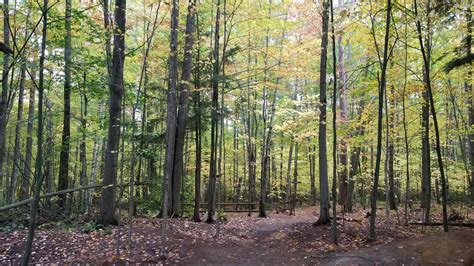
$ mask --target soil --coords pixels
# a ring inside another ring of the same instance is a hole
[[[214,224],[196,223],[184,218],[170,219],[166,243],[168,259],[163,262],[159,260],[160,248],[161,220],[148,218],[134,219],[132,225],[132,246],[129,245],[128,236],[129,225],[84,233],[77,229],[65,230],[44,227],[36,232],[32,257],[32,263],[62,263],[120,264],[131,263],[196,265],[310,265],[317,264],[336,265],[403,265],[433,264],[474,265],[474,230],[467,228],[452,228],[453,232],[443,234],[439,226],[429,227],[399,225],[395,214],[390,221],[386,222],[382,213],[377,226],[377,241],[368,241],[366,237],[368,232],[368,221],[363,210],[350,214],[346,214],[343,219],[338,220],[338,232],[339,246],[332,245],[332,231],[330,225],[312,226],[318,215],[316,208],[302,208],[297,210],[295,216],[271,213],[268,218],[249,217],[245,215],[228,215],[227,221]],[[11,232],[0,232],[0,264],[17,264],[20,260],[27,231],[22,229]],[[117,237],[120,230],[120,256],[116,255]]]

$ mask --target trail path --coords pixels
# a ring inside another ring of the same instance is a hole
[[[427,264],[474,265],[474,230],[452,228],[457,231],[443,234],[440,227],[425,228],[423,234],[418,226],[405,227],[396,225],[394,220],[389,227],[382,219],[377,226],[377,242],[367,242],[368,222],[362,211],[345,216],[345,222],[339,221],[338,232],[339,243],[337,247],[331,244],[332,237],[330,225],[316,227],[312,226],[318,214],[315,208],[297,209],[296,216],[281,214],[269,213],[269,218],[248,217],[244,215],[228,217],[228,221],[218,224],[195,223],[186,219],[171,219],[168,230],[167,251],[169,257],[165,264],[180,265],[313,265],[317,264],[336,265],[386,265],[408,265]],[[122,228],[120,256],[115,255],[118,228],[114,227],[109,230],[99,230],[88,233],[84,233],[77,229],[64,230],[44,225],[37,232],[33,246],[32,263],[53,263],[66,264],[71,263],[110,264],[121,265],[128,263],[147,263],[152,265],[159,264],[160,236],[160,219],[143,219],[133,220],[133,241],[129,247],[127,228]],[[26,230],[17,230],[13,232],[0,232],[0,264],[18,264],[22,253]]]

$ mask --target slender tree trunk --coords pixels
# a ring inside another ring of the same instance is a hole
[[[337,97],[337,69],[333,67],[333,104],[332,108],[333,116],[332,122],[333,132],[333,171],[332,194],[332,202],[333,208],[332,213],[333,217],[332,222],[333,238],[333,242],[336,246],[338,244],[337,237],[337,211],[336,213],[337,206],[336,201],[337,203],[337,168],[338,164],[337,157],[337,129],[336,125],[337,121],[337,105],[336,101]],[[336,50],[335,32],[334,19],[334,15],[333,0],[330,0],[330,12],[332,44],[332,65],[337,67]],[[343,167],[345,168],[342,175],[347,179],[347,155],[342,157],[345,161]],[[344,193],[347,194],[347,180],[343,180],[342,188]],[[342,144],[343,147],[342,152],[347,154],[347,148],[345,147],[345,143]],[[344,204],[346,201],[340,201]],[[344,198],[348,195],[344,195]]]
[[[194,105],[196,118],[195,127],[195,147],[196,151],[195,156],[195,175],[194,198],[194,206],[193,221],[197,222],[201,222],[200,214],[201,192],[201,178],[202,148],[202,136],[201,113],[201,102],[200,98],[201,76],[201,68],[200,62],[201,58],[200,48],[201,50],[200,36],[199,19],[198,14],[194,13],[195,18],[196,36],[197,43],[196,64],[194,79],[195,93],[194,91],[195,98]]]
[[[30,205],[30,214],[28,228],[28,233],[26,241],[24,253],[21,262],[22,266],[28,265],[30,259],[36,224],[36,220],[40,196],[42,184],[44,179],[43,170],[43,131],[44,127],[43,120],[44,75],[44,65],[46,49],[47,30],[48,20],[48,0],[43,0],[42,10],[43,24],[41,42],[41,46],[39,64],[38,102],[38,115],[37,138],[37,151],[35,166],[35,185],[33,193],[33,199]]]
[[[53,191],[53,187],[54,153],[54,143],[53,126],[52,115],[51,111],[52,105],[51,101],[45,97],[46,101],[46,117],[45,119],[47,132],[45,146],[45,156],[46,154],[45,163],[46,190],[47,193],[51,193]],[[49,206],[51,202],[48,197],[47,202]]]
[[[15,140],[13,158],[13,162],[12,173],[10,182],[10,186],[11,186],[9,190],[10,194],[7,198],[7,204],[11,204],[13,202],[15,193],[17,188],[18,176],[21,170],[21,163],[20,159],[21,155],[21,132],[23,121],[23,101],[25,88],[26,72],[26,63],[23,58],[21,64],[20,76],[20,80],[18,96],[18,100],[17,119],[15,129]],[[21,192],[20,197],[21,199]]]
[[[88,104],[88,100],[86,92],[87,87],[87,77],[86,71],[84,71],[83,78],[83,90],[82,95],[83,101],[83,105],[81,117],[81,132],[80,157],[81,166],[80,177],[80,186],[84,186],[88,185],[87,174],[87,126]],[[87,191],[81,191],[81,210],[84,211],[87,209],[88,200],[87,195]]]
[[[297,142],[295,142],[295,152],[294,161],[293,178],[292,182],[293,188],[291,194],[290,213],[290,215],[295,215],[295,210],[298,198],[297,194],[297,190],[298,186],[297,187],[298,181],[298,150],[299,146]]]
[[[347,123],[347,119],[348,105],[347,99],[346,84],[347,80],[344,61],[345,51],[342,42],[342,37],[340,34],[337,41],[338,51],[338,56],[339,60],[337,65],[338,67],[339,90],[340,94],[339,96],[340,102],[340,113],[339,117],[341,126],[345,127]],[[348,155],[348,148],[345,140],[342,136],[340,139],[340,148],[338,153],[339,165],[339,204],[344,207],[344,210],[348,209],[346,205],[348,196]],[[338,0],[338,6],[342,6],[343,4],[341,0]],[[348,50],[346,51],[348,59],[350,58],[350,51]]]
[[[405,47],[404,64],[404,80],[402,92],[402,110],[403,120],[404,142],[405,148],[406,170],[406,177],[405,200],[405,226],[408,226],[409,212],[408,208],[410,204],[409,205],[410,193],[410,166],[409,168],[410,162],[409,155],[410,153],[408,137],[408,129],[406,113],[406,96],[407,80],[408,74],[407,76],[408,64],[408,24],[407,17],[405,14],[405,37],[404,35],[405,42],[404,49]]]
[[[293,137],[290,141],[290,145],[289,152],[287,169],[286,182],[286,183],[285,202],[289,202],[291,199],[291,167],[293,152],[294,142]]]
[[[32,84],[29,89],[29,96],[27,124],[27,132],[25,152],[25,160],[23,170],[23,175],[21,187],[21,192],[20,199],[24,200],[28,198],[30,194],[30,183],[33,175],[33,171],[31,167],[32,156],[33,136],[35,109],[35,101],[36,93],[35,88]],[[34,72],[33,77],[34,79]]]
[[[125,57],[125,28],[126,18],[125,14],[126,8],[126,0],[116,0],[114,16],[116,28],[114,30],[114,42],[112,62],[112,72],[109,89],[109,120],[107,142],[107,149],[105,154],[103,186],[108,186],[102,190],[100,210],[98,221],[104,224],[116,224],[117,220],[115,216],[115,198],[117,175],[118,155],[120,139],[121,118],[120,118],[122,107],[122,100],[124,93],[123,69]]]
[[[320,92],[319,97],[320,103],[319,132],[319,170],[320,192],[320,216],[314,225],[326,224],[330,222],[329,217],[329,197],[328,174],[327,157],[326,134],[326,128],[327,104],[326,91],[327,87],[326,76],[327,58],[328,40],[329,18],[329,4],[328,0],[324,0],[323,3],[322,32],[321,47],[322,49],[320,63],[320,82],[319,86]]]
[[[217,4],[215,24],[214,33],[213,68],[212,83],[212,100],[211,123],[211,149],[210,172],[209,176],[208,203],[208,216],[206,222],[210,223],[214,222],[214,218],[216,195],[217,169],[217,157],[218,135],[218,103],[219,77],[219,45],[220,13],[220,0],[217,0]]]
[[[448,230],[447,200],[447,189],[443,162],[441,152],[440,136],[439,131],[438,122],[435,108],[431,83],[430,70],[429,49],[428,45],[428,52],[425,48],[425,44],[423,41],[421,23],[418,18],[416,22],[419,44],[420,44],[420,48],[423,58],[425,74],[426,74],[426,84],[428,89],[428,93],[430,106],[430,110],[433,118],[433,122],[435,130],[436,148],[437,158],[441,177],[442,195],[443,200],[442,204],[443,222],[444,231],[447,232]],[[415,16],[418,16],[417,4],[416,0],[414,2],[415,12]]]
[[[430,212],[431,198],[431,185],[430,154],[429,131],[429,102],[428,89],[426,86],[426,79],[427,79],[425,71],[423,71],[423,75],[425,84],[425,90],[422,94],[423,103],[422,108],[422,173],[421,178],[422,184],[421,205],[424,210],[424,215],[423,220],[425,223],[429,223]]]
[[[309,140],[308,149],[308,156],[310,171],[310,193],[311,205],[316,205],[316,195],[315,176],[315,154],[314,154],[316,150],[311,143],[311,140]]]
[[[377,206],[377,200],[378,188],[380,169],[382,146],[382,127],[383,109],[384,93],[386,85],[386,72],[388,60],[389,52],[389,44],[388,46],[390,32],[390,28],[391,14],[392,4],[391,0],[387,0],[387,8],[386,19],[384,44],[383,57],[381,64],[381,77],[378,90],[378,100],[377,143],[377,147],[375,167],[374,178],[371,200],[370,228],[370,239],[375,240],[376,236],[375,227],[376,214]]]
[[[474,202],[474,130],[471,129],[474,127],[474,110],[473,101],[474,93],[472,89],[472,67],[470,67],[468,71],[467,78],[465,82],[465,91],[468,92],[469,97],[468,100],[468,108],[469,114],[468,125],[470,129],[469,132],[469,149],[470,171],[470,196],[471,202]],[[472,51],[471,53],[472,45],[472,28],[473,24],[472,17],[472,10],[470,6],[467,7],[466,14],[467,25],[466,46],[466,56],[471,59],[472,55]]]
[[[388,188],[389,207],[393,210],[397,210],[397,204],[395,195],[394,160],[395,154],[394,141],[395,137],[391,135],[395,134],[394,129],[395,118],[394,115],[395,111],[393,109],[390,113],[389,117],[387,117],[387,121],[390,121],[387,130],[388,134],[388,138],[387,161],[387,166]],[[394,95],[394,89],[392,85],[391,90],[391,94],[393,98]],[[395,107],[396,105],[394,100],[392,100],[392,106]],[[389,113],[389,108],[387,107],[385,112]],[[386,95],[388,103],[388,95]]]

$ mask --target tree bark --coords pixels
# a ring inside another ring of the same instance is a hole
[[[448,230],[447,200],[447,189],[443,162],[441,152],[440,136],[439,131],[438,122],[434,102],[430,74],[429,45],[427,50],[429,51],[425,50],[425,45],[423,41],[421,23],[419,19],[416,19],[416,24],[418,36],[418,40],[420,45],[420,49],[423,57],[424,69],[426,76],[426,83],[428,90],[429,101],[431,114],[433,118],[433,122],[435,130],[436,150],[438,163],[440,172],[442,191],[442,208],[444,231],[447,232]],[[415,12],[415,16],[418,17],[417,3],[416,0],[414,2]]]
[[[186,35],[184,47],[184,60],[182,68],[181,81],[179,85],[178,119],[177,122],[176,138],[174,160],[174,165],[172,185],[172,213],[179,215],[181,211],[180,208],[181,203],[180,196],[180,191],[183,174],[183,152],[185,135],[187,122],[189,99],[189,95],[191,76],[193,52],[195,25],[195,0],[189,0],[186,27]]]
[[[378,94],[378,110],[377,133],[377,146],[375,167],[373,187],[372,191],[371,200],[370,230],[369,235],[370,239],[375,240],[376,236],[375,229],[375,224],[377,205],[377,199],[379,178],[381,158],[382,146],[382,129],[383,107],[384,93],[386,85],[386,72],[388,60],[389,52],[389,44],[388,46],[390,32],[390,28],[391,14],[392,4],[391,0],[387,0],[387,7],[384,44],[383,57],[380,65],[381,69],[381,78],[379,83]]]
[[[467,78],[465,82],[465,89],[469,96],[468,101],[468,108],[469,114],[468,125],[470,129],[469,132],[469,149],[470,171],[470,194],[471,202],[474,202],[474,129],[473,131],[474,123],[474,100],[473,102],[474,93],[472,89],[472,67],[469,67]],[[466,11],[467,29],[466,42],[466,56],[469,58],[473,57],[471,52],[472,46],[472,28],[473,24],[471,7],[468,6],[468,8]]]
[[[81,132],[80,155],[81,168],[80,173],[80,186],[84,186],[88,185],[89,181],[87,179],[87,126],[88,104],[88,98],[86,92],[87,80],[86,71],[84,71],[83,78],[83,93],[82,91],[83,105],[81,115]],[[87,209],[88,200],[87,195],[87,191],[81,191],[81,198],[80,202],[81,206],[81,210],[84,211]]]
[[[32,156],[33,136],[34,123],[35,111],[35,101],[36,93],[34,85],[30,85],[29,92],[29,96],[27,124],[27,132],[25,152],[25,160],[23,170],[23,175],[21,187],[20,199],[23,200],[29,197],[30,193],[30,184],[33,174],[34,174],[31,167]],[[33,71],[32,78],[35,76]]]
[[[40,196],[42,184],[44,179],[43,170],[43,131],[44,127],[43,120],[44,73],[44,65],[46,49],[47,30],[48,20],[48,0],[43,0],[42,10],[43,24],[41,42],[41,46],[39,64],[38,100],[38,115],[36,160],[35,165],[35,185],[33,193],[33,199],[30,205],[30,214],[28,226],[28,233],[23,256],[21,262],[22,266],[28,265],[30,259],[36,224],[36,220]]]
[[[333,171],[332,194],[332,209],[333,207],[332,213],[333,217],[332,222],[333,242],[336,246],[338,244],[337,237],[337,220],[336,222],[337,214],[336,210],[337,208],[336,200],[337,202],[337,168],[338,164],[337,157],[337,125],[336,127],[337,119],[337,105],[336,101],[337,97],[337,71],[336,67],[333,67],[333,104],[332,108],[333,116],[332,122],[333,132]],[[334,19],[334,15],[333,0],[330,0],[331,31],[332,41],[332,65],[337,67],[336,50],[335,32]],[[342,158],[346,161],[340,163],[344,168],[341,175],[346,179],[341,182],[343,182],[342,186],[344,194],[347,194],[347,155]],[[345,143],[342,143],[342,152],[347,153],[347,147],[345,147]],[[341,201],[343,205],[346,201]],[[348,195],[344,195],[344,198]]]
[[[120,139],[122,100],[124,93],[123,69],[125,57],[125,46],[126,0],[116,0],[115,5],[114,17],[116,26],[114,30],[114,43],[112,59],[112,72],[109,89],[109,120],[107,140],[107,147],[105,155],[103,185],[107,187],[102,190],[100,210],[98,221],[103,224],[117,224],[117,219],[115,216],[115,197],[117,176],[118,156]]]
[[[208,203],[208,216],[206,222],[209,223],[213,223],[214,219],[216,195],[217,169],[217,157],[218,135],[218,111],[219,69],[219,45],[220,13],[220,0],[217,0],[216,7],[216,15],[214,33],[213,65],[212,82],[212,97],[211,126],[211,145],[210,172],[209,176]]]
[[[11,57],[9,53],[4,53],[3,61],[2,82],[2,88],[0,98],[0,185],[3,188],[7,188],[2,184],[7,184],[8,182],[6,172],[4,168],[7,156],[6,148],[6,136],[7,134],[6,129],[9,109],[8,106],[9,79],[10,65],[10,59]],[[9,0],[4,0],[3,3],[3,43],[6,47],[10,48],[10,39],[9,16]]]
[[[60,157],[58,184],[58,190],[64,190],[68,188],[69,172],[70,139],[70,128],[71,106],[71,55],[72,51],[71,42],[71,32],[72,0],[66,0],[65,5],[66,6],[65,13],[65,32],[64,63],[64,94],[63,99],[64,103],[63,120],[62,139]],[[59,205],[62,210],[65,206],[66,198],[67,194],[63,194],[59,196]]]
[[[319,130],[319,135],[318,139],[319,145],[319,170],[320,192],[320,216],[314,225],[326,224],[330,222],[329,215],[329,197],[328,174],[327,157],[326,134],[326,128],[327,104],[326,91],[327,87],[326,76],[327,58],[328,40],[329,18],[329,4],[328,0],[324,0],[323,4],[322,31],[320,69],[320,82],[319,86],[320,90],[319,99],[320,103]]]
[[[23,101],[25,88],[26,70],[26,63],[23,58],[21,64],[20,76],[20,80],[18,96],[18,100],[17,119],[15,129],[15,139],[13,157],[13,162],[12,173],[10,183],[10,189],[7,191],[10,193],[7,197],[7,204],[11,204],[13,202],[15,193],[17,186],[18,180],[18,176],[21,170],[21,163],[20,159],[21,155],[21,132],[23,121]],[[20,197],[21,199],[21,192]]]

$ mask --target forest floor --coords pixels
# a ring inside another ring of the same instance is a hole
[[[394,265],[433,264],[474,265],[474,229],[451,227],[452,232],[444,234],[440,226],[423,227],[415,225],[407,226],[399,225],[396,213],[392,213],[390,223],[386,222],[383,210],[378,211],[377,241],[367,241],[369,221],[362,210],[349,214],[345,214],[343,220],[338,220],[338,247],[332,244],[332,231],[330,225],[312,226],[318,215],[316,207],[296,209],[296,215],[269,213],[269,218],[249,217],[245,215],[227,215],[227,221],[215,224],[195,223],[184,218],[170,219],[166,244],[168,259],[165,264],[219,265],[226,264],[268,265],[355,264],[390,264]],[[63,264],[74,263],[109,264],[140,263],[159,264],[161,219],[137,218],[132,222],[132,247],[129,246],[127,225],[89,231],[78,228],[60,229],[56,226],[45,224],[38,229],[35,238],[32,257],[33,263],[56,263]],[[9,232],[0,232],[0,264],[17,264],[22,254],[26,230],[19,229]],[[117,236],[121,232],[121,241],[120,256],[116,256]],[[412,220],[418,220],[422,213],[412,213]],[[400,211],[399,216],[402,224],[403,215]],[[440,220],[435,213],[433,220]],[[472,223],[472,217],[466,218]],[[472,216],[472,210],[467,213]]]

